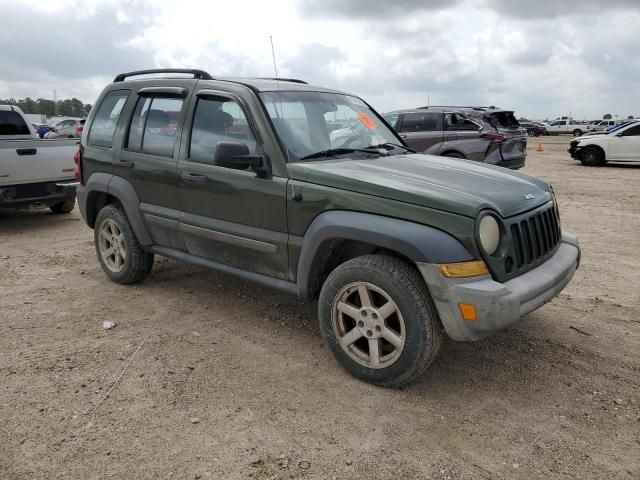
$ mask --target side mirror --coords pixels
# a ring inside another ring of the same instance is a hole
[[[248,147],[245,143],[239,142],[219,142],[216,146],[214,154],[214,165],[235,169],[244,170],[250,168],[256,173],[258,177],[263,178],[267,177],[270,173],[265,157],[262,155],[251,155]]]

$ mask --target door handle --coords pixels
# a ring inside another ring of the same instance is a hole
[[[188,173],[184,172],[181,176],[184,181],[190,183],[202,183],[206,182],[207,178],[205,175],[194,174],[192,173]]]
[[[20,149],[16,149],[16,151],[17,155],[21,156],[32,155],[36,155],[37,153],[37,149],[35,148],[18,148]]]
[[[128,168],[133,168],[134,166],[134,162],[129,160],[118,159],[117,161],[116,159],[116,165],[121,167]]]
[[[400,134],[400,137],[403,138],[403,139],[409,137],[405,134]]]

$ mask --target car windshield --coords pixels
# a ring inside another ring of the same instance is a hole
[[[319,92],[275,91],[260,94],[277,133],[282,143],[286,148],[289,162],[294,162],[316,153],[338,149],[364,149],[375,145],[388,144],[401,144],[400,140],[383,122],[379,116],[357,97],[343,94]]]

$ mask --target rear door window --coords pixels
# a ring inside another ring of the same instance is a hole
[[[409,133],[414,132],[443,131],[443,117],[442,113],[432,112],[421,112],[419,113],[408,113],[403,116],[401,127],[401,131]]]
[[[104,98],[99,107],[90,129],[88,140],[88,144],[105,147],[112,147],[113,139],[119,118],[130,91],[110,91]]]
[[[130,125],[126,149],[138,152],[167,157],[173,156],[178,118],[183,104],[183,99],[179,98],[151,97],[139,97]]]
[[[12,111],[4,111],[0,111],[0,135],[29,135],[30,131],[27,124],[19,113]]]

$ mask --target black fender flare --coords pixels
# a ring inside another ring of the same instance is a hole
[[[304,236],[297,269],[297,283],[300,297],[309,298],[312,285],[314,260],[323,243],[334,239],[361,241],[400,253],[414,262],[427,263],[453,263],[473,260],[475,258],[458,239],[439,229],[418,223],[379,215],[349,211],[327,211],[317,216],[308,227]]]
[[[149,246],[154,243],[143,221],[139,206],[140,202],[133,186],[126,180],[120,177],[104,173],[95,173],[90,176],[82,190],[82,201],[86,204],[80,207],[85,213],[89,207],[86,203],[92,192],[101,192],[106,193],[118,199],[122,206],[139,243],[144,246]]]

